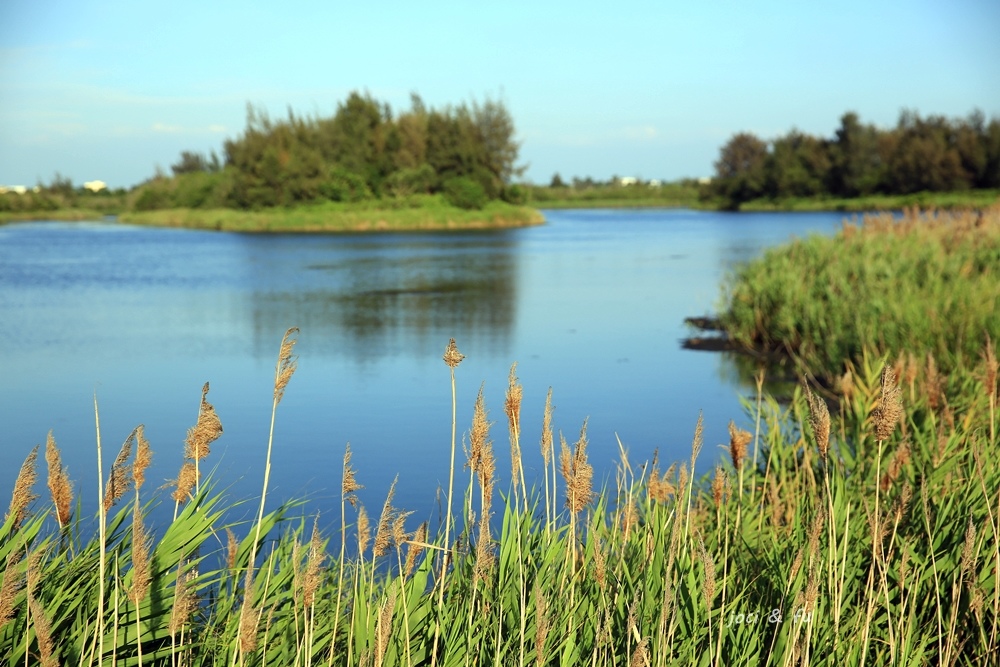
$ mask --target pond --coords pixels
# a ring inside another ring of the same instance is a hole
[[[41,222],[0,226],[0,492],[7,499],[21,463],[35,444],[41,444],[37,509],[47,507],[43,443],[51,428],[87,513],[97,503],[94,404],[98,398],[103,446],[112,451],[142,422],[155,454],[145,493],[178,475],[186,430],[195,423],[203,382],[226,430],[206,461],[219,488],[252,515],[262,484],[276,356],[283,332],[299,326],[298,368],[277,411],[269,508],[286,499],[307,499],[307,509],[339,524],[342,457],[349,441],[364,503],[376,515],[394,478],[398,477],[394,506],[415,511],[413,522],[437,516],[438,489],[448,485],[452,386],[441,354],[452,336],[466,359],[456,370],[459,438],[469,429],[476,393],[483,387],[498,463],[499,489],[505,493],[511,480],[504,400],[508,371],[514,361],[524,390],[521,437],[527,483],[541,485],[539,439],[546,392],[553,388],[554,426],[572,445],[586,419],[597,483],[613,485],[620,440],[637,468],[658,450],[662,461],[687,460],[698,413],[704,414],[705,440],[698,471],[708,470],[723,454],[729,420],[753,428],[739,401],[754,393],[724,355],[682,349],[686,316],[714,313],[727,270],[794,236],[833,233],[844,217],[838,213],[732,213],[680,210],[547,210],[545,226],[492,232],[265,236],[135,227],[109,221],[80,223]]]

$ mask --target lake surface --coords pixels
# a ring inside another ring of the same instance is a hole
[[[447,487],[451,421],[449,370],[440,358],[451,336],[467,359],[457,368],[459,438],[468,429],[477,392],[483,383],[502,491],[510,484],[509,447],[503,404],[509,366],[514,361],[524,389],[521,438],[529,486],[542,464],[538,444],[546,391],[553,387],[554,425],[573,444],[587,418],[591,457],[598,479],[613,484],[619,437],[636,467],[659,450],[661,461],[686,460],[699,411],[705,415],[705,442],[698,468],[705,471],[724,454],[729,419],[751,429],[739,399],[752,394],[725,355],[683,350],[684,316],[714,313],[726,271],[793,236],[834,232],[844,215],[836,213],[730,213],[677,210],[547,210],[545,226],[493,232],[267,236],[134,227],[110,222],[0,225],[0,493],[6,503],[21,463],[33,445],[41,443],[38,509],[48,503],[43,455],[46,434],[51,428],[88,512],[97,504],[97,482],[93,397],[98,396],[106,465],[131,429],[143,422],[155,456],[145,492],[177,476],[187,429],[194,424],[204,381],[225,429],[207,461],[218,483],[233,499],[259,498],[269,425],[275,362],[282,334],[290,326],[300,326],[298,369],[277,412],[269,508],[282,499],[308,498],[309,506],[337,524],[344,444],[351,443],[363,503],[376,515],[395,476],[399,475],[395,506],[416,511],[411,524],[436,515],[438,487]]]

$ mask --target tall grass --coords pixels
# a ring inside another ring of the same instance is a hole
[[[994,455],[996,380],[988,356],[943,378],[923,367],[899,383],[881,358],[863,354],[860,363],[848,362],[840,399],[832,402],[799,388],[786,405],[762,394],[747,402],[748,419],[759,422],[757,438],[733,425],[728,458],[719,460],[712,478],[692,476],[701,448],[701,419],[692,420],[692,457],[662,473],[659,462],[634,463],[624,448],[614,479],[593,480],[585,426],[574,446],[561,439],[559,478],[547,476],[542,488],[525,488],[514,466],[502,515],[490,522],[490,498],[498,479],[487,406],[479,395],[469,429],[468,487],[450,490],[443,534],[429,537],[426,525],[407,525],[408,511],[394,507],[391,487],[373,529],[355,495],[365,472],[352,469],[348,448],[343,465],[341,537],[337,548],[306,519],[290,519],[288,502],[246,525],[223,520],[227,502],[210,476],[189,490],[174,520],[154,539],[141,526],[153,500],[140,501],[141,476],[150,454],[139,431],[130,473],[110,494],[132,485],[135,500],[107,513],[106,529],[88,536],[79,510],[63,525],[60,498],[34,499],[37,454],[28,457],[0,533],[0,662],[12,665],[425,665],[920,664],[979,665],[999,652],[1000,463]],[[276,366],[275,410],[295,366],[286,337]],[[452,344],[445,356],[457,392],[466,390],[456,372],[460,355]],[[453,480],[462,465],[443,442],[439,456]],[[450,521],[453,495],[465,499],[466,523]],[[541,446],[551,448],[552,409],[541,427]]]
[[[721,321],[732,340],[754,351],[777,352],[794,358],[803,372],[827,379],[843,371],[845,359],[858,363],[865,348],[894,358],[904,355],[924,364],[930,354],[943,372],[974,361],[981,352],[986,335],[1000,333],[1000,206],[981,211],[939,212],[906,211],[901,218],[890,214],[866,215],[859,221],[846,222],[835,238],[812,236],[766,252],[760,259],[741,266],[727,279]]]

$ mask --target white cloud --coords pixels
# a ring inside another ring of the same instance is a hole
[[[173,125],[157,122],[152,124],[151,128],[154,132],[163,133],[178,133],[183,131],[182,127],[177,125]]]
[[[225,133],[227,130],[226,126],[219,124],[212,124],[208,126],[207,130],[212,133]]]

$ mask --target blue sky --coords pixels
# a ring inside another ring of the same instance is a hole
[[[135,185],[176,161],[181,150],[220,151],[223,141],[242,132],[248,101],[282,117],[290,107],[299,114],[328,116],[351,90],[366,90],[398,111],[407,108],[412,91],[434,106],[501,97],[514,115],[529,180],[547,183],[553,173],[600,178],[622,175],[669,179],[710,174],[720,146],[735,132],[748,130],[768,139],[792,129],[831,137],[843,112],[854,109],[864,121],[891,127],[904,107],[926,115],[966,116],[974,107],[1000,117],[1000,3],[994,0],[787,2],[509,2],[497,3],[437,2],[189,2],[6,0],[0,4],[0,185],[47,183],[57,171],[78,183],[99,178],[114,187]]]

